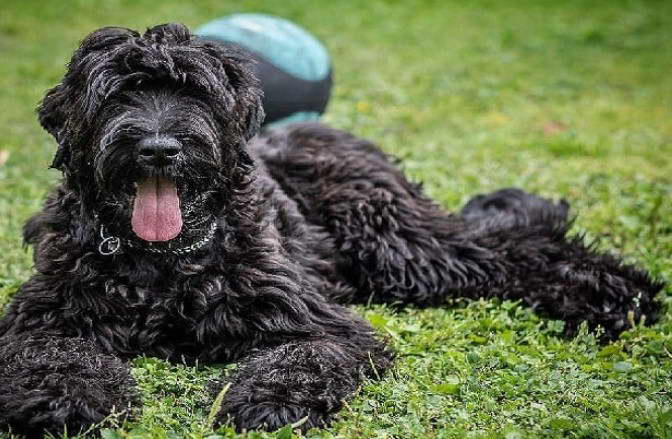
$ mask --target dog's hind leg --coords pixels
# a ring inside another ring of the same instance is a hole
[[[317,124],[301,124],[273,132],[252,145],[254,153],[263,159],[269,171],[289,196],[295,200],[301,212],[310,222],[326,229],[333,238],[341,257],[346,260],[343,276],[355,287],[357,293],[350,299],[360,302],[412,302],[422,304],[438,303],[447,284],[444,274],[449,272],[451,262],[442,249],[439,235],[450,236],[463,221],[460,217],[447,215],[433,202],[422,194],[420,186],[409,182],[388,157],[373,144],[346,133]]]
[[[487,194],[479,194],[470,199],[460,211],[460,215],[469,222],[486,221],[492,223],[495,219],[501,228],[546,224],[550,227],[556,227],[567,222],[569,205],[566,201],[562,200],[557,203],[522,190],[517,188],[506,188]]]
[[[654,298],[664,285],[648,277],[646,272],[625,264],[618,258],[596,252],[577,238],[568,237],[567,206],[565,202],[554,203],[518,190],[507,190],[472,200],[459,216],[446,213],[423,194],[420,187],[407,181],[391,160],[374,145],[351,135],[319,125],[296,125],[272,134],[258,146],[259,154],[288,194],[296,200],[307,218],[331,232],[339,250],[351,262],[345,275],[357,289],[356,301],[394,302],[435,305],[450,297],[497,297],[522,301],[543,314],[565,320],[567,333],[572,333],[583,320],[593,327],[600,325],[606,329],[605,338],[614,338],[642,315],[652,322],[659,307]]]

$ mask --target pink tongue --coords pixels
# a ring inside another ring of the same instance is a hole
[[[153,177],[138,183],[133,209],[131,224],[133,230],[137,236],[146,241],[167,241],[176,237],[180,232],[183,224],[180,208],[180,202],[175,184],[170,179]]]

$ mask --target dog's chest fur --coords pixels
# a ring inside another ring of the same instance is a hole
[[[242,231],[225,212],[219,219],[217,232],[211,242],[201,250],[188,255],[154,254],[137,249],[122,248],[119,253],[106,256],[98,252],[100,238],[94,224],[80,220],[81,202],[61,185],[47,199],[44,210],[29,221],[25,231],[27,242],[35,246],[38,275],[24,286],[27,290],[45,276],[59,285],[54,301],[58,302],[47,315],[34,315],[34,327],[57,327],[78,335],[89,335],[103,341],[111,352],[124,353],[140,352],[161,357],[196,359],[211,361],[232,361],[264,337],[265,317],[279,307],[292,308],[283,295],[265,294],[266,289],[286,288],[298,297],[304,289],[332,297],[352,294],[353,289],[345,285],[336,269],[339,263],[325,264],[320,262],[336,257],[331,239],[323,229],[298,220],[303,215],[259,162],[259,175],[254,184],[255,191],[260,197],[259,207],[264,214],[255,225],[255,232]],[[262,269],[277,272],[285,284],[267,286],[254,283]],[[252,247],[247,241],[251,236],[257,243]]]

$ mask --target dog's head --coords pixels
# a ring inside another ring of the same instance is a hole
[[[66,183],[80,192],[83,200],[97,209],[118,234],[128,233],[146,241],[168,241],[188,231],[190,227],[198,228],[224,208],[236,173],[252,164],[245,150],[245,143],[257,133],[263,117],[260,87],[250,70],[248,58],[233,49],[192,36],[184,25],[168,24],[150,28],[142,35],[132,30],[121,28],[103,28],[88,35],[74,54],[62,82],[47,93],[38,109],[40,124],[57,139],[59,146],[52,166],[64,172]]]

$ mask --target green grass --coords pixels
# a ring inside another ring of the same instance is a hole
[[[166,0],[86,0],[68,1],[4,0],[0,20],[0,147],[11,154],[0,170],[0,305],[7,303],[15,290],[31,273],[31,253],[21,248],[20,226],[38,207],[57,174],[46,169],[55,144],[38,126],[33,110],[44,91],[59,80],[68,57],[84,34],[104,24],[138,28],[173,20],[195,26],[215,17],[240,10],[276,13],[307,27],[327,43],[335,63],[336,85],[326,122],[374,140],[404,160],[404,167],[414,179],[425,181],[428,192],[448,208],[455,209],[475,193],[513,185],[551,197],[568,199],[579,216],[574,230],[599,240],[601,249],[619,252],[668,281],[672,280],[672,1],[553,1],[363,0],[340,2],[321,0],[247,1],[243,2]],[[383,307],[359,308],[401,353],[395,370],[381,381],[366,383],[329,430],[311,432],[306,436],[320,438],[605,437],[672,437],[672,321],[669,310],[658,325],[629,331],[616,343],[601,347],[589,333],[570,340],[560,338],[561,323],[542,319],[514,303],[478,302],[441,309],[393,312]],[[117,430],[112,419],[103,438],[150,437],[235,438],[228,427],[213,433],[207,421],[212,402],[202,392],[206,380],[221,373],[220,368],[190,368],[145,357],[134,362],[134,372],[146,404],[140,419]],[[277,433],[249,433],[248,438],[291,438],[289,427]],[[672,293],[669,288],[660,298],[670,308]]]

